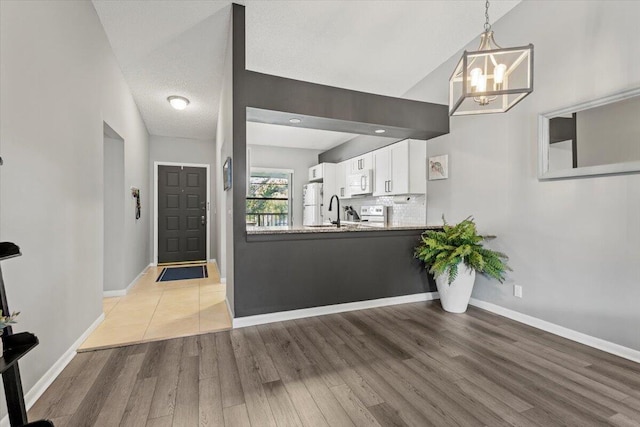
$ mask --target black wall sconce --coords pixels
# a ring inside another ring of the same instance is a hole
[[[133,187],[131,187],[131,194],[134,199],[136,199],[136,208],[135,210],[136,220],[140,219],[141,215],[141,210],[140,193],[140,189]]]

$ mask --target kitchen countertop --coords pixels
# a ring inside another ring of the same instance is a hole
[[[247,227],[247,235],[262,235],[285,234],[334,233],[357,232],[395,231],[408,230],[437,230],[442,229],[442,226],[424,225],[404,225],[374,226],[355,223],[347,223],[338,228],[334,225],[330,226],[302,227],[298,226],[285,226],[263,227]]]

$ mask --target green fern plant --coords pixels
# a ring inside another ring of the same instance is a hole
[[[503,284],[505,277],[505,272],[512,269],[506,264],[508,257],[503,253],[485,248],[482,243],[487,240],[495,238],[495,236],[483,236],[478,234],[474,219],[470,217],[455,225],[448,225],[443,215],[442,219],[444,224],[442,231],[429,230],[422,234],[420,243],[415,249],[415,257],[424,262],[430,273],[436,276],[448,273],[448,282],[449,286],[458,276],[458,265],[462,262],[469,268],[493,278]]]

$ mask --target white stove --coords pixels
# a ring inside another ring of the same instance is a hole
[[[360,219],[361,223],[364,223],[369,226],[384,227],[388,225],[388,207],[381,205],[371,205],[369,206],[362,206],[360,210]]]

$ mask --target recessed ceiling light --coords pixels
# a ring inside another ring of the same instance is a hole
[[[380,134],[384,133],[387,131],[384,129],[377,129],[376,128],[375,133]]]
[[[183,110],[188,106],[190,102],[187,98],[180,96],[169,96],[167,99],[170,104],[174,109],[179,110]]]
[[[289,122],[293,124],[298,124],[302,122],[302,120],[298,118],[293,118],[289,119]]]

